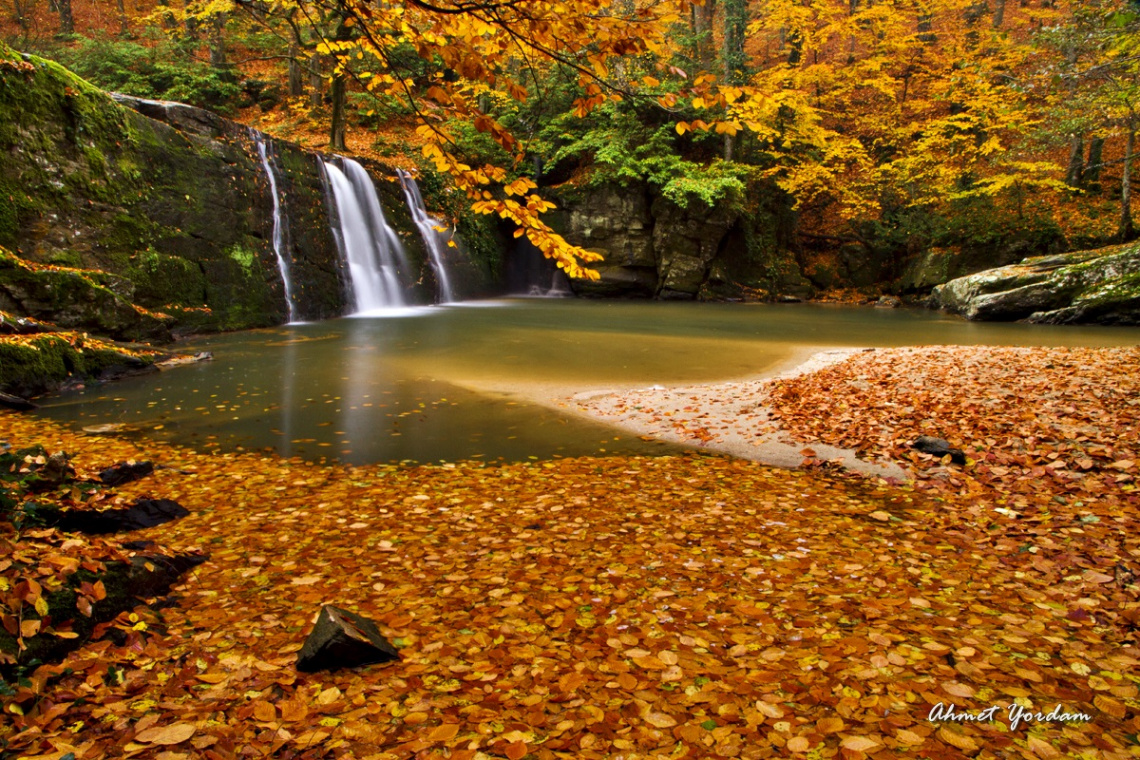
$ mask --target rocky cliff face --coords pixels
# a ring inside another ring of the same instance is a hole
[[[1082,323],[1128,325],[1140,325],[1140,243],[1112,248],[1030,258],[1017,265],[998,268],[953,280],[934,289],[932,299],[935,306],[963,315],[972,320],[1004,321],[1023,320],[1040,323],[1061,324]]]
[[[552,223],[570,242],[602,255],[604,260],[590,265],[600,273],[599,281],[571,281],[574,293],[589,296],[612,296],[681,299],[761,298],[782,295],[809,296],[812,290],[788,249],[790,234],[782,227],[778,205],[759,202],[751,213],[709,208],[698,202],[684,208],[654,193],[646,184],[634,184],[585,189],[560,189],[555,196],[559,206]]]
[[[0,67],[0,243],[32,263],[99,270],[117,275],[118,294],[130,302],[174,316],[174,330],[236,329],[279,324],[287,320],[288,308],[273,242],[273,197],[252,130],[199,108],[105,94],[54,63],[25,55],[22,61]],[[288,220],[287,251],[297,317],[314,320],[338,316],[345,311],[347,283],[330,228],[318,154],[281,140],[269,143],[279,197]],[[416,269],[426,269],[422,246],[397,182],[376,182],[390,222],[402,234]],[[418,270],[412,278],[432,282]]]

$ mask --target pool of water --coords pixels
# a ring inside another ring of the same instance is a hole
[[[519,459],[609,453],[665,453],[677,450],[667,445],[639,440],[529,400],[585,390],[718,381],[767,373],[814,347],[944,344],[981,345],[1107,346],[1140,344],[1140,329],[972,323],[935,312],[801,304],[721,304],[519,299],[451,305],[208,337],[178,347],[183,350],[211,350],[215,360],[101,386],[92,386],[43,398],[39,415],[80,427],[109,423],[130,425],[143,435],[197,448],[271,449],[283,455],[357,463]]]

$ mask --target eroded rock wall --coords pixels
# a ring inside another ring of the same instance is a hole
[[[553,216],[553,225],[571,242],[603,256],[602,261],[589,265],[600,273],[599,281],[574,280],[570,285],[577,295],[656,298],[674,300],[701,300],[773,298],[780,295],[811,296],[812,288],[802,274],[790,249],[791,230],[780,215],[788,213],[774,193],[754,198],[744,211],[727,208],[711,208],[697,201],[683,207],[657,194],[646,184],[635,183],[582,189],[560,188],[555,194],[560,209]]]

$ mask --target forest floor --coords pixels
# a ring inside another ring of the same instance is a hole
[[[758,405],[804,446],[835,445],[904,467],[911,478],[898,482],[837,471],[808,452],[809,467],[791,471],[727,456],[581,458],[499,465],[468,463],[416,467],[319,465],[249,453],[205,454],[174,446],[81,434],[26,416],[0,413],[0,434],[16,447],[36,442],[71,453],[81,476],[119,460],[146,458],[168,467],[119,489],[120,497],[174,498],[192,513],[184,519],[130,535],[209,554],[163,609],[141,607],[115,622],[122,635],[86,644],[56,665],[41,666],[0,697],[0,757],[59,758],[445,758],[846,757],[1140,757],[1140,609],[1137,469],[1140,407],[1140,349],[919,348],[859,352],[815,371],[774,381],[735,399],[744,429]],[[298,674],[293,663],[321,603],[334,603],[374,619],[402,653],[399,662],[332,673]],[[0,581],[39,573],[29,547],[53,531],[20,534],[12,565],[0,555]],[[965,467],[909,450],[919,434],[941,435],[968,453]],[[949,704],[983,721],[930,720]],[[1070,721],[1048,720],[1056,705]]]

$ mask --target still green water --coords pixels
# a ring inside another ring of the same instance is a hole
[[[1115,346],[1140,344],[1140,329],[972,323],[934,312],[800,304],[766,305],[519,299],[407,310],[396,316],[351,318],[212,337],[178,347],[183,350],[211,350],[215,360],[103,386],[93,386],[43,399],[40,415],[79,427],[118,422],[138,428],[142,435],[202,449],[271,449],[285,456],[336,459],[357,464],[396,461],[514,460],[607,453],[671,453],[675,447],[644,441],[531,402],[527,398],[565,396],[586,389],[640,387],[726,380],[769,372],[808,349],[840,346],[967,345]]]

